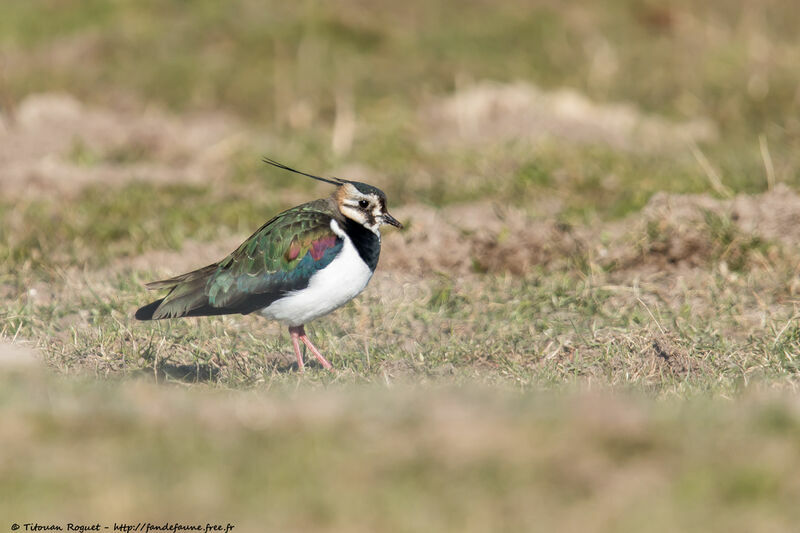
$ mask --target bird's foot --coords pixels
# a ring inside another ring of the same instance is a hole
[[[298,363],[298,368],[300,372],[304,372],[304,364],[298,341],[301,341],[308,347],[325,369],[332,370],[332,366],[322,355],[309,339],[304,330],[304,325],[298,326],[290,326],[289,329]]]
[[[294,350],[297,358],[298,368],[298,372],[304,372],[304,363],[302,355],[300,349],[298,339],[299,341],[300,331],[304,334],[302,326],[299,328],[293,327],[289,327],[290,334]]]

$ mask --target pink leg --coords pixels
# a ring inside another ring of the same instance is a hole
[[[304,326],[301,325],[296,328],[299,334],[299,339],[309,348],[319,361],[325,369],[332,370],[332,366],[322,355],[318,350],[312,343],[306,334],[304,330]]]
[[[303,328],[303,325],[299,327],[289,327],[289,330],[294,349],[297,359],[299,372],[304,372],[304,364],[302,354],[301,355],[298,339],[301,335],[305,335]]]

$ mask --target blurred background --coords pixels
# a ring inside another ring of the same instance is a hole
[[[0,11],[0,392],[0,516],[8,522],[125,521],[231,522],[243,530],[477,531],[544,528],[571,531],[789,531],[798,523],[800,406],[798,402],[800,257],[800,46],[797,7],[789,1],[690,0],[342,2],[6,0]],[[339,372],[294,373],[288,335],[278,325],[244,316],[150,324],[134,323],[130,314],[149,299],[141,283],[213,263],[278,211],[330,193],[326,186],[261,164],[264,155],[309,172],[366,181],[383,189],[406,230],[386,232],[380,266],[368,290],[353,303],[312,325],[312,335]]]

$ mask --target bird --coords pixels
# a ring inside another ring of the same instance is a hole
[[[257,313],[287,325],[300,373],[305,369],[300,342],[308,348],[325,369],[332,370],[332,366],[308,338],[304,327],[308,322],[328,314],[350,301],[365,289],[377,266],[381,248],[381,226],[389,225],[402,229],[403,225],[388,212],[385,193],[373,185],[345,179],[317,176],[287,166],[265,156],[264,162],[274,167],[337,186],[330,196],[296,206],[280,213],[265,223],[231,253],[221,261],[175,277],[144,284],[148,290],[168,290],[165,296],[139,308],[134,317],[143,321],[175,318]]]

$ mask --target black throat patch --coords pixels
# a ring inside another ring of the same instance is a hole
[[[374,272],[378,262],[380,253],[380,240],[377,235],[357,222],[345,217],[344,231],[350,238],[360,257],[368,266]]]

